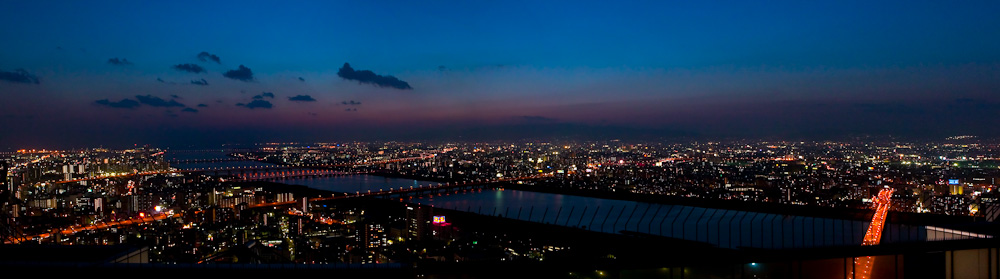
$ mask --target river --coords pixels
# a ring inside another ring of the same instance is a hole
[[[685,206],[648,203],[526,191],[497,189],[499,190],[481,190],[412,198],[411,202],[485,215],[500,216],[526,221],[559,225],[609,233],[641,233],[707,243],[726,248],[752,247],[759,248],[799,248],[829,246],[860,245],[870,222],[855,220],[820,218]],[[415,187],[437,183],[427,181],[358,174],[354,175],[288,178],[274,179],[270,181],[294,185],[302,185],[323,190],[352,193],[403,187]],[[881,243],[920,241],[928,239],[928,230],[924,227],[886,223]],[[254,161],[233,161],[227,162],[182,164],[181,168],[225,167],[269,165]],[[168,159],[196,159],[229,158],[224,152],[168,154]]]

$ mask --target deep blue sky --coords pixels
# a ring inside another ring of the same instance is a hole
[[[943,137],[956,134],[999,135],[1000,89],[1000,3],[993,1],[946,3],[938,1],[858,2],[838,1],[629,2],[445,1],[260,2],[142,1],[6,1],[0,7],[0,119],[2,148],[78,146],[137,143],[171,144],[233,142],[259,140],[310,140],[451,138],[460,139],[576,135],[832,137],[859,134]],[[381,87],[342,78],[336,73],[344,65],[405,81],[412,89]],[[222,75],[243,65],[252,71],[252,81],[233,79]],[[178,63],[203,66],[205,72],[193,73],[176,70]],[[136,103],[149,94],[165,102],[129,106],[125,98]],[[196,58],[201,51],[219,56],[221,64]],[[253,97],[265,92],[275,95],[253,103]],[[111,58],[127,59],[127,66],[108,63]],[[288,100],[306,94],[313,102]],[[183,106],[164,106],[172,99]]]

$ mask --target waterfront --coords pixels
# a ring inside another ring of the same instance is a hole
[[[409,202],[485,215],[498,216],[525,221],[577,228],[607,233],[647,234],[707,243],[724,248],[752,247],[773,249],[860,245],[870,222],[864,220],[834,219],[677,205],[651,203],[505,189],[468,191],[432,196],[412,197]],[[439,184],[436,182],[363,174],[281,178],[268,181],[292,185],[301,185],[320,190],[348,193],[361,193],[392,188],[418,187]],[[882,243],[889,243],[928,240],[927,227],[887,223]],[[170,159],[199,159],[228,158],[225,153],[181,154]],[[249,163],[267,165],[257,161],[223,161],[225,162],[197,163],[200,167],[229,167],[233,164]]]
[[[357,193],[369,191],[381,191],[382,189],[406,187],[416,187],[425,186],[438,183],[434,182],[381,176],[364,174],[306,177],[283,178],[267,180],[269,181],[292,185],[303,185],[315,189],[337,192],[350,193]]]
[[[224,160],[217,162],[192,162],[172,163],[171,167],[187,170],[194,169],[221,168],[258,167],[263,166],[273,166],[274,164],[249,160],[239,160],[231,161],[235,157],[230,157],[228,152],[222,151],[210,151],[200,152],[179,150],[177,151],[167,151],[164,155],[166,161],[206,160],[217,159]]]

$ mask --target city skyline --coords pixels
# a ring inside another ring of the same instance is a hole
[[[0,3],[0,125],[0,256],[0,267],[35,275],[131,273],[156,276],[355,276],[395,278],[987,278],[1000,272],[1000,183],[1000,2],[870,1],[770,2],[594,1],[373,1],[82,1],[56,0]]]
[[[726,141],[675,143],[612,140],[569,142],[518,141],[426,143],[416,142],[267,143],[235,148],[188,150],[142,146],[127,149],[29,150],[2,153],[5,206],[0,230],[11,253],[0,264],[16,268],[53,266],[44,273],[79,272],[81,268],[117,269],[140,267],[163,272],[217,271],[229,274],[267,269],[298,274],[407,273],[417,278],[460,273],[464,276],[495,278],[498,272],[532,267],[548,278],[612,278],[645,270],[657,270],[637,277],[661,278],[667,273],[691,277],[754,278],[786,272],[788,266],[803,266],[797,278],[889,278],[898,276],[958,274],[966,277],[995,267],[984,254],[995,243],[1000,159],[997,143],[960,135],[936,142],[825,141],[821,142]],[[92,263],[61,270],[48,255],[58,250],[74,251],[66,259]],[[86,252],[96,249],[128,256],[102,258]],[[895,254],[872,254],[870,248]],[[905,264],[923,259],[922,265]]]
[[[0,123],[10,131],[24,132],[0,138],[0,145],[9,148],[57,148],[99,145],[220,143],[268,141],[479,139],[549,137],[759,137],[824,138],[848,135],[887,135],[938,138],[963,134],[997,137],[995,113],[998,107],[1000,26],[997,3],[938,4],[925,2],[835,3],[633,3],[609,4],[584,2],[571,5],[529,3],[496,5],[483,3],[254,3],[242,7],[220,3],[177,2],[154,4],[107,1],[69,3],[9,3],[2,16],[4,42],[0,42]]]

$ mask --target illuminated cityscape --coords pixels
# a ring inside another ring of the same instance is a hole
[[[1000,3],[792,2],[744,3],[622,2],[348,2],[324,1],[238,3],[229,1],[151,3],[110,1],[5,2],[0,16],[0,78],[0,266],[12,275],[73,276],[95,273],[134,276],[318,276],[384,278],[1000,278],[1000,54]]]
[[[614,243],[643,241],[662,236],[667,241],[691,241],[717,249],[820,249],[840,246],[990,240],[998,210],[995,179],[1000,178],[1000,158],[994,158],[1000,144],[967,139],[951,139],[938,142],[693,142],[672,144],[628,141],[431,143],[407,142],[269,143],[230,149],[182,150],[141,147],[129,149],[19,150],[2,154],[7,166],[6,193],[10,193],[5,240],[8,244],[138,246],[141,262],[152,264],[254,264],[383,265],[408,273],[448,274],[433,263],[551,262],[554,270],[585,272],[559,263],[584,262],[619,268],[638,263],[650,264],[658,256],[563,236],[536,234],[535,230],[598,236]],[[847,275],[869,279],[876,256],[857,257]],[[430,263],[433,268],[412,268]],[[617,258],[630,259],[626,266]]]

